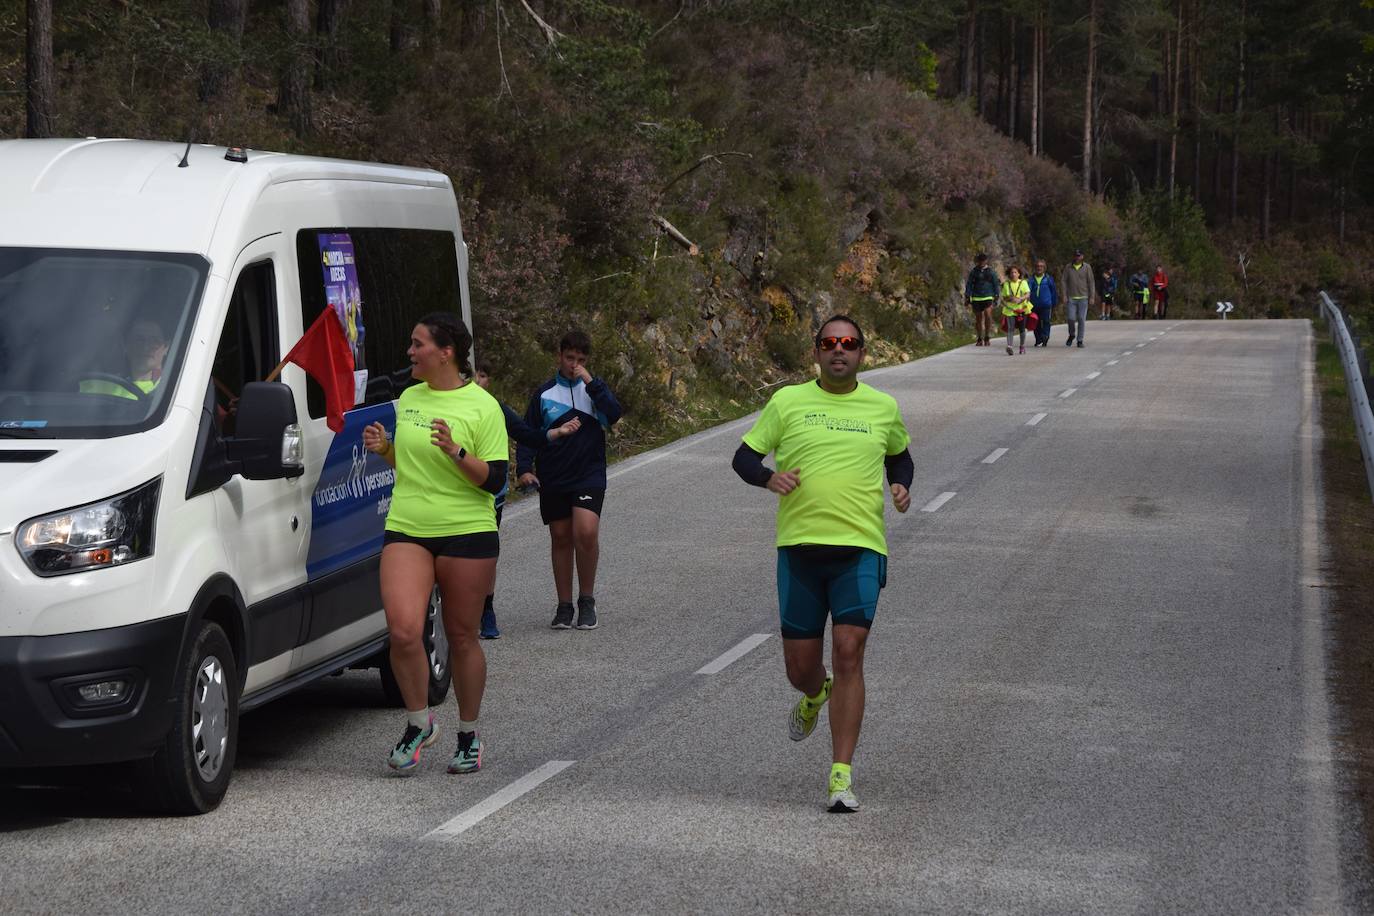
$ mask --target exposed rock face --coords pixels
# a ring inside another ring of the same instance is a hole
[[[810,362],[811,335],[826,317],[855,309],[867,319],[869,358],[877,363],[910,359],[910,349],[926,337],[971,329],[973,319],[963,303],[963,287],[975,249],[985,251],[1000,277],[1008,264],[1025,264],[1010,233],[998,230],[967,239],[968,250],[918,253],[884,233],[875,208],[862,205],[841,226],[844,256],[830,273],[834,283],[828,288],[794,288],[771,281],[761,235],[742,228],[714,256],[704,259],[694,288],[696,308],[677,310],[656,321],[627,329],[636,358],[622,357],[620,368],[623,379],[635,378],[636,367],[649,372],[654,386],[668,402],[685,409],[704,386],[747,403],[765,397],[773,382],[815,371]],[[719,273],[707,273],[714,263]]]

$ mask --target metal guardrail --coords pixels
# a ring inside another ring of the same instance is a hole
[[[1357,432],[1359,438],[1372,499],[1374,499],[1374,420],[1365,375],[1361,370],[1361,355],[1353,340],[1343,314],[1326,292],[1322,291],[1320,295],[1331,330],[1333,341],[1339,351],[1347,382],[1347,387]]]

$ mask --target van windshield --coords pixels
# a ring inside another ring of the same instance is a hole
[[[208,271],[208,263],[198,255],[0,247],[0,438],[107,438],[144,430],[160,422],[167,409]]]

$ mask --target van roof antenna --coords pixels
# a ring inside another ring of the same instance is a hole
[[[188,139],[183,156],[178,164],[178,168],[186,168],[189,164],[188,158],[190,149],[193,141],[193,133]]]

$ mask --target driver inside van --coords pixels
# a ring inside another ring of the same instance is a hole
[[[159,324],[154,319],[136,319],[127,330],[124,337],[124,348],[128,370],[124,377],[128,381],[117,381],[105,378],[86,378],[79,383],[80,392],[115,396],[133,400],[139,397],[130,387],[147,394],[156,388],[161,377],[162,367],[168,351],[168,342]]]

